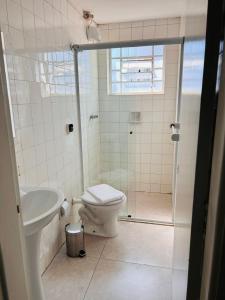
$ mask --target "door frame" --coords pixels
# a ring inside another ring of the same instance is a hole
[[[225,288],[224,284],[225,276],[225,203],[225,187],[224,183],[225,179],[225,100],[225,59],[223,59],[223,64],[221,76],[221,85],[219,94],[218,109],[218,113],[216,123],[216,127],[214,147],[213,161],[209,205],[209,215],[207,223],[206,241],[204,257],[203,274],[201,294],[202,299],[225,299]]]
[[[0,146],[0,199],[0,250],[1,254],[0,277],[2,290],[4,298],[5,299],[15,300],[20,299],[26,300],[30,299],[29,294],[28,283],[26,275],[26,265],[25,248],[24,235],[22,225],[22,220],[20,212],[20,198],[17,171],[12,128],[9,101],[7,87],[6,72],[4,60],[4,49],[3,40],[0,38]]]
[[[214,142],[215,124],[216,118],[218,93],[216,89],[217,85],[218,61],[220,51],[221,33],[221,28],[223,31],[223,24],[224,0],[208,0],[208,6],[206,32],[206,40],[205,53],[204,68],[202,88],[200,115],[197,153],[195,180],[192,219],[190,247],[187,294],[187,300],[196,300],[200,298],[200,294],[203,262],[205,236],[207,216],[207,210],[209,198],[209,194],[211,174],[213,147]]]

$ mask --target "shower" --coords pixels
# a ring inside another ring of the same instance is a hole
[[[171,128],[171,124],[176,123],[179,117],[179,95],[181,58],[183,49],[183,38],[174,39],[135,41],[112,43],[91,44],[79,46],[72,46],[74,52],[77,84],[79,102],[80,134],[82,147],[83,179],[84,188],[102,183],[106,183],[125,193],[127,197],[127,202],[120,215],[120,220],[125,220],[173,225],[173,213],[175,200],[174,193],[176,178],[175,173],[176,165],[177,143],[171,140],[171,133],[176,134],[176,128]]]

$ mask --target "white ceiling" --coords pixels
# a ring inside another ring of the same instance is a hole
[[[186,14],[187,6],[194,0],[74,0],[76,7],[80,10],[89,10],[93,13],[95,17],[95,21],[100,24],[108,23],[123,22],[141,20],[156,18],[173,17],[180,16]],[[201,14],[205,9],[206,0],[195,0],[192,10],[189,11],[188,14]]]

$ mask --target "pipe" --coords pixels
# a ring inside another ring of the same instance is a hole
[[[83,145],[82,141],[82,137],[81,118],[81,111],[80,98],[79,83],[79,79],[78,60],[78,51],[76,51],[76,49],[71,47],[72,52],[73,50],[74,58],[74,63],[75,81],[76,94],[77,102],[77,115],[78,123],[79,137],[80,151],[80,155],[81,173],[81,179],[82,191],[84,191],[84,177],[83,158],[83,152],[82,145]]]

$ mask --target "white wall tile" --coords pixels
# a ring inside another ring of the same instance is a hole
[[[174,24],[168,25],[168,37],[174,37],[179,36],[180,31],[180,27],[178,22],[177,24]]]
[[[7,0],[7,7],[8,19],[9,25],[19,30],[22,30],[22,21],[21,6],[19,4],[12,0]]]
[[[39,17],[39,18],[44,19],[44,11],[43,4],[43,0],[34,0],[34,14]]]
[[[131,27],[127,28],[125,27],[126,28],[121,27],[123,28],[120,28],[119,33],[119,37],[120,41],[124,41],[133,39],[132,38],[131,33]]]
[[[105,28],[103,24],[103,28],[106,29],[119,29],[120,27],[119,23],[112,23],[107,25],[109,26],[108,27],[106,26]]]
[[[109,30],[109,38],[108,36],[109,40],[110,41],[118,41],[119,39],[120,34],[119,29],[113,29]]]
[[[167,25],[157,25],[155,26],[155,30],[154,37],[157,38],[166,38],[167,36],[168,31],[167,30]]]
[[[136,40],[141,39],[139,40],[146,39],[159,38],[172,37],[176,37],[180,35],[180,18],[162,18],[160,19],[153,19],[141,21],[118,23],[101,25],[100,28],[102,35],[102,41],[105,42],[111,40],[115,41],[115,37],[117,36],[119,31],[119,41],[131,39]],[[116,33],[111,31],[117,29]]]
[[[34,5],[33,0],[21,0],[21,3],[23,7],[29,10],[33,13],[34,7]]]
[[[0,0],[0,8],[1,6],[0,15],[0,24],[7,24],[8,22],[7,6],[7,1],[5,0]]]
[[[156,24],[156,20],[154,19],[149,19],[151,20],[147,20],[143,21],[143,26],[154,26]]]
[[[151,39],[155,37],[155,26],[147,26],[143,28],[143,39]]]
[[[143,32],[142,27],[132,27],[131,32],[131,36],[132,40],[142,40],[143,38]]]

